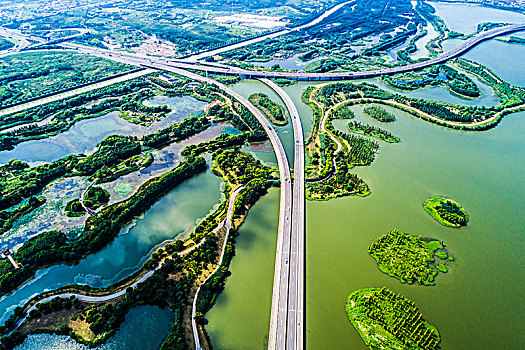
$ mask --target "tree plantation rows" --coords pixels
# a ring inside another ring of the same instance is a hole
[[[431,349],[439,349],[440,335],[437,329],[426,321],[413,302],[385,288],[359,289],[348,296],[346,308],[349,319],[362,336],[368,346],[372,349]]]

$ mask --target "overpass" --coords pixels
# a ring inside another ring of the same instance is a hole
[[[249,79],[256,78],[266,78],[271,79],[282,78],[309,81],[322,80],[332,80],[361,79],[406,72],[425,68],[437,64],[443,63],[453,58],[460,56],[482,42],[502,35],[525,30],[525,23],[521,23],[497,28],[483,32],[467,40],[454,49],[434,58],[402,66],[368,71],[344,72],[346,71],[321,73],[264,71],[266,70],[257,71],[217,64],[202,62],[193,63],[185,60],[162,58],[116,51],[91,47],[70,43],[61,43],[59,45],[67,49],[75,50],[81,53],[94,55],[126,63],[153,67],[159,64],[165,67],[198,71],[205,73],[217,74],[234,75]]]
[[[274,90],[284,102],[289,112],[294,134],[294,170],[291,233],[289,251],[276,257],[276,265],[275,274],[281,274],[279,285],[274,283],[268,349],[304,349],[304,326],[305,316],[304,312],[305,276],[305,254],[304,250],[305,234],[304,224],[305,220],[305,193],[304,170],[305,159],[304,142],[304,136],[300,118],[296,106],[284,90],[272,81],[267,79],[260,80]],[[290,257],[289,261],[282,261],[285,254]],[[278,246],[278,250],[285,248]],[[280,265],[281,271],[276,267]],[[288,275],[288,280],[284,279]]]
[[[264,115],[246,99],[231,89],[213,79],[207,78],[200,75],[175,68],[158,64],[154,64],[153,68],[165,70],[199,81],[214,85],[229,95],[248,108],[253,115],[257,118],[265,130],[270,140],[277,159],[280,177],[280,208],[278,232],[276,258],[276,265],[275,269],[280,272],[274,275],[274,285],[282,285],[286,289],[279,297],[281,301],[288,300],[288,290],[287,288],[289,279],[287,266],[290,259],[290,242],[292,227],[291,223],[292,213],[292,185],[288,160],[283,146],[275,130],[270,124]],[[281,319],[286,319],[286,308],[280,312]],[[197,336],[196,341],[197,350],[200,344]],[[284,347],[278,347],[278,349],[284,349]],[[282,269],[283,273],[280,273]]]

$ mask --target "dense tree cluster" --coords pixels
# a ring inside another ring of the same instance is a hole
[[[63,89],[94,81],[132,69],[129,65],[104,59],[94,56],[51,51],[49,52],[26,52],[1,58],[5,64],[0,65],[0,84],[2,88],[0,92],[0,106],[18,102],[44,94],[52,93]]]
[[[387,111],[382,107],[378,106],[368,106],[363,109],[364,113],[370,117],[378,121],[385,123],[393,122],[396,120],[395,115]]]
[[[378,127],[373,126],[365,124],[355,121],[350,121],[348,124],[348,129],[352,132],[361,134],[372,137],[391,143],[396,143],[400,142],[399,138],[391,133]]]
[[[269,177],[272,171],[271,169],[263,165],[260,160],[256,160],[250,155],[244,152],[240,152],[236,149],[228,149],[215,153],[213,159],[217,166],[224,175],[228,182],[235,184],[244,184],[255,178],[260,178],[265,179]]]
[[[262,111],[269,120],[276,125],[281,126],[287,123],[286,115],[283,107],[280,105],[272,101],[266,94],[262,93],[256,93],[249,96],[249,101]]]
[[[437,275],[437,270],[429,265],[434,262],[435,251],[443,248],[440,242],[435,240],[425,240],[420,237],[410,235],[397,230],[393,230],[378,238],[376,242],[372,243],[368,249],[369,254],[376,260],[381,271],[389,275],[398,279],[403,283],[407,283],[411,284],[416,281],[422,285],[435,285],[434,277]]]
[[[440,348],[439,344],[441,339],[437,328],[425,321],[415,304],[400,294],[396,294],[385,288],[371,288],[356,291],[348,297],[346,307],[348,317],[367,345],[372,349],[399,349],[404,348],[418,350],[436,350]]]
[[[92,209],[96,209],[108,203],[110,199],[110,194],[107,190],[97,186],[93,187],[90,187],[88,191],[85,193],[84,200],[84,205]]]

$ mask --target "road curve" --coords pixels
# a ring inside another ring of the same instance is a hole
[[[267,79],[259,79],[274,90],[284,102],[289,112],[294,132],[294,166],[292,223],[290,253],[288,287],[283,286],[283,276],[280,285],[274,285],[274,298],[272,302],[272,315],[271,319],[268,350],[283,349],[281,340],[286,339],[285,343],[286,349],[304,349],[304,297],[305,287],[304,283],[305,275],[305,254],[304,250],[305,232],[304,228],[305,216],[305,196],[304,167],[305,161],[304,136],[300,118],[296,106],[284,90],[272,81]],[[287,320],[274,317],[282,309],[286,309]],[[288,296],[284,293],[288,289]],[[276,294],[280,296],[275,298]],[[286,274],[281,271],[282,275]]]
[[[525,30],[525,23],[521,23],[498,28],[483,32],[467,40],[456,48],[443,54],[438,57],[423,61],[398,67],[367,71],[347,72],[311,73],[301,72],[280,72],[254,71],[233,67],[201,63],[191,63],[183,60],[162,58],[116,51],[85,46],[66,42],[59,45],[67,49],[75,50],[81,53],[89,54],[131,64],[153,67],[160,65],[164,67],[158,69],[187,69],[210,73],[240,76],[244,78],[285,78],[301,80],[337,80],[370,78],[383,75],[387,75],[422,69],[429,66],[446,62],[446,61],[461,55],[480,43],[498,36],[514,32]]]
[[[143,276],[124,289],[115,292],[107,295],[99,296],[91,296],[78,293],[63,293],[50,296],[40,300],[30,307],[21,320],[19,320],[11,332],[17,329],[27,318],[30,312],[35,309],[37,305],[47,302],[57,297],[64,298],[68,298],[73,296],[80,300],[88,302],[101,302],[114,299],[125,294],[128,288],[134,288],[139,284],[143,282],[153,275],[157,270],[161,268],[164,263],[164,260],[154,269],[149,271]],[[228,229],[228,235],[231,226],[233,211],[233,207],[236,197],[245,186],[246,185],[241,185],[233,191],[230,197],[227,216],[212,232],[217,232],[220,228],[225,227]],[[193,246],[183,251],[178,253],[181,256],[189,253],[200,246],[205,240],[204,238],[199,244]],[[228,236],[227,234],[223,247],[219,264],[219,267],[222,262]],[[197,336],[195,321],[193,321],[193,327],[195,338],[198,345],[198,334]],[[195,315],[195,303],[194,301],[192,317]],[[202,284],[206,283],[207,280]],[[215,271],[210,276],[216,271]]]
[[[278,296],[274,294],[272,298],[272,306],[273,301],[276,297],[288,299],[288,274],[287,263],[290,258],[290,247],[292,208],[292,188],[290,172],[288,160],[283,146],[275,130],[270,124],[264,115],[247,100],[236,92],[220,83],[212,79],[203,77],[197,74],[162,65],[152,65],[153,68],[168,70],[177,74],[185,76],[195,80],[204,82],[215,85],[248,108],[261,124],[269,137],[277,159],[280,176],[281,188],[280,209],[276,255],[276,263],[274,277],[274,285],[282,285],[286,291]],[[273,315],[271,316],[287,320],[287,314],[286,309],[279,310],[279,315]],[[281,338],[277,340],[277,349],[284,349],[285,339]]]
[[[241,185],[234,190],[231,195],[228,207],[228,212],[227,216],[223,222],[217,226],[214,232],[218,231],[221,227],[226,227],[227,231],[224,241],[219,261],[217,266],[210,274],[202,283],[198,288],[194,297],[192,308],[192,328],[194,337],[195,347],[197,350],[201,350],[200,342],[197,325],[195,318],[196,310],[196,305],[201,287],[211,278],[220,267],[223,262],[225,252],[226,248],[231,227],[233,210],[236,197],[245,187],[245,185]]]

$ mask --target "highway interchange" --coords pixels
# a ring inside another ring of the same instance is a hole
[[[304,349],[304,299],[305,257],[304,252],[305,240],[304,225],[305,221],[304,176],[304,145],[303,132],[299,115],[293,102],[283,90],[269,79],[284,78],[303,80],[334,80],[367,78],[416,70],[441,63],[463,54],[481,42],[505,34],[525,30],[525,24],[515,24],[486,31],[465,41],[458,47],[435,58],[403,66],[369,71],[319,73],[252,71],[234,67],[195,61],[215,53],[213,51],[183,59],[170,59],[102,49],[64,42],[56,43],[63,48],[139,66],[168,71],[185,76],[195,80],[215,85],[249,109],[262,125],[269,138],[277,158],[281,185],[280,208],[271,317],[268,349]],[[247,100],[231,89],[214,80],[187,70],[192,70],[207,73],[235,75],[245,78],[257,78],[274,90],[284,102],[289,112],[294,132],[294,167],[293,186],[288,160],[282,144],[275,130],[260,111]],[[10,50],[8,54],[14,54],[29,47],[21,34],[0,27],[0,35],[16,35],[19,41],[25,44]],[[250,44],[261,40],[251,41],[230,45],[217,50],[225,51]],[[343,6],[354,1],[347,1],[325,12],[322,16],[327,16]],[[270,35],[281,35],[295,29],[287,29]],[[196,347],[200,348],[198,335],[195,335]],[[301,27],[311,26],[319,18]],[[25,37],[25,39],[34,39],[34,37]]]

